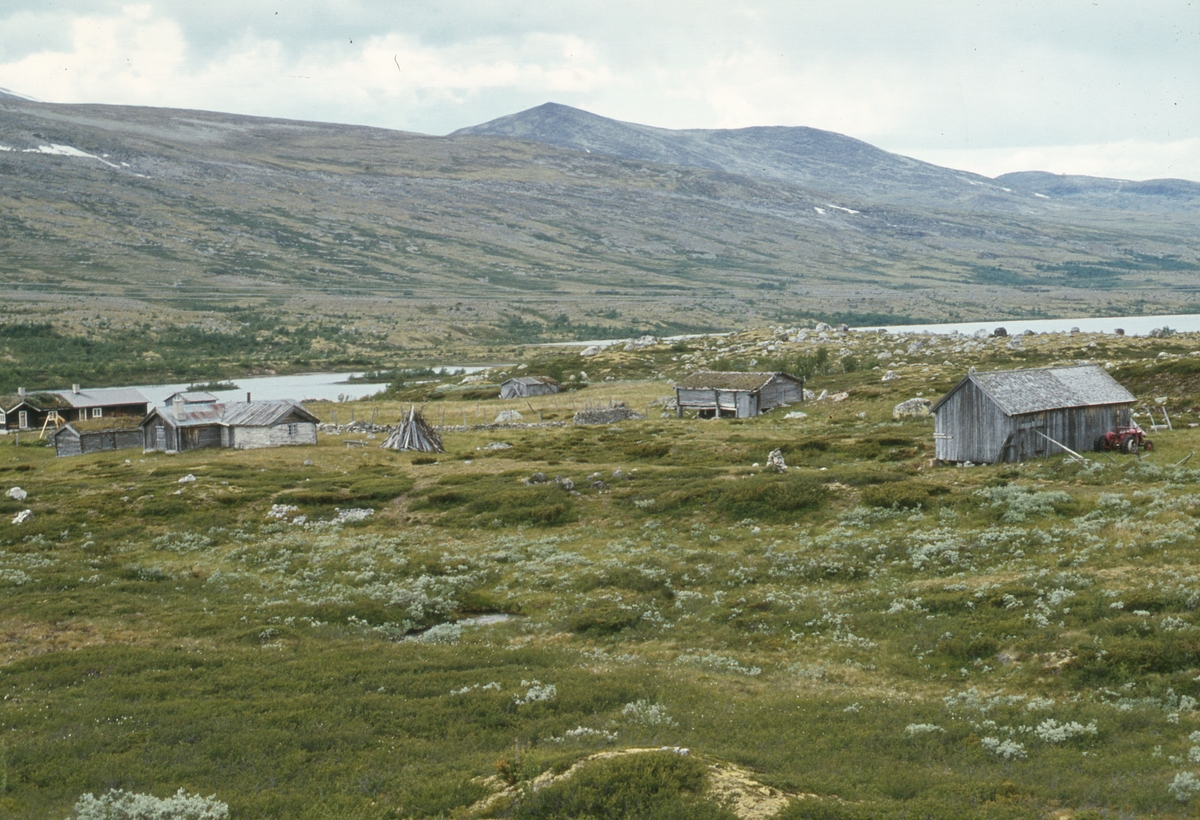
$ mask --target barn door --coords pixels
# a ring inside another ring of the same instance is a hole
[[[1050,444],[1045,436],[1047,432],[1047,413],[1030,414],[1021,418],[1016,425],[1016,431],[1019,442],[1019,460],[1048,456]]]

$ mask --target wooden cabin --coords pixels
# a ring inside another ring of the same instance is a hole
[[[142,430],[135,418],[114,416],[112,417],[69,422],[48,436],[56,448],[56,456],[62,457],[133,448],[142,448],[144,439]]]
[[[67,422],[106,418],[112,416],[140,419],[147,414],[149,403],[145,396],[135,388],[124,387],[116,388],[82,389],[76,384],[69,390],[52,391],[67,405],[66,413],[60,413]]]
[[[1119,426],[1129,425],[1135,397],[1098,365],[1079,365],[1049,368],[970,373],[930,408],[935,420],[935,458],[950,463],[1014,462],[1065,452],[1059,444],[1079,452],[1095,449],[1098,438]]]
[[[730,417],[743,418],[756,416],[775,407],[803,402],[805,379],[780,372],[750,372],[700,371],[682,379],[676,386],[677,412],[681,418],[685,411],[695,411],[700,418]]]
[[[142,421],[143,446],[146,451],[181,452],[203,448],[249,449],[295,445],[316,445],[318,418],[297,402],[287,401],[232,402],[227,404],[203,402],[187,404],[182,395],[175,395],[169,407],[156,407]]]
[[[554,394],[559,392],[559,384],[555,379],[545,376],[521,376],[511,378],[501,383],[500,388],[500,399],[509,399]]]
[[[315,445],[317,441],[317,425],[320,419],[298,403],[286,400],[274,401],[236,402],[225,404],[222,419],[221,446],[236,449],[247,449],[299,445]]]
[[[0,432],[41,431],[49,418],[52,422],[51,427],[56,429],[58,425],[53,419],[65,421],[70,405],[55,393],[40,392],[27,394],[22,387],[15,396],[0,396]]]
[[[218,403],[219,399],[212,393],[201,391],[179,391],[170,395],[164,400],[163,404],[166,408],[172,406],[176,398],[181,399],[185,406],[203,404],[213,404]]]

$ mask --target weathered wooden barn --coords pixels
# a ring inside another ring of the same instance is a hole
[[[143,446],[146,451],[181,452],[204,448],[222,446],[221,421],[224,405],[217,403],[185,405],[181,397],[176,397],[169,407],[156,407],[149,412],[139,424],[143,434]]]
[[[156,407],[141,421],[145,451],[181,452],[208,447],[242,449],[316,444],[318,418],[299,404],[288,400],[221,403],[185,403],[183,395],[175,395],[169,407]]]
[[[559,384],[555,379],[545,376],[521,376],[511,378],[501,383],[500,388],[500,399],[508,399],[553,394],[559,392]]]
[[[681,418],[685,411],[696,411],[700,418],[729,417],[744,418],[758,415],[775,407],[803,402],[805,379],[780,372],[750,372],[700,371],[683,378],[676,386],[677,412]]]
[[[930,409],[935,418],[935,457],[941,461],[982,463],[1013,462],[1065,452],[1053,440],[1077,452],[1095,449],[1097,439],[1116,427],[1130,424],[1135,397],[1098,365],[1077,365],[1049,368],[969,373]]]
[[[81,455],[99,452],[143,447],[143,432],[135,418],[114,416],[112,417],[70,422],[54,431],[49,437],[53,443],[58,457]]]
[[[212,393],[201,391],[180,391],[170,395],[164,400],[163,404],[168,407],[172,406],[176,398],[182,399],[184,406],[200,404],[215,404],[220,400]]]

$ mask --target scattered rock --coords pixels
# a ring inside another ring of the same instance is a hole
[[[527,484],[543,484],[547,483],[548,479],[545,473],[541,472],[536,472],[524,481]]]
[[[27,492],[19,487],[12,487],[6,494],[7,497],[17,501],[21,501],[27,498]]]
[[[786,420],[790,420],[807,418],[808,414],[800,411],[794,411],[786,414],[783,418]]]
[[[634,350],[656,345],[660,342],[654,335],[645,335],[637,339],[627,341],[623,349],[627,351]]]
[[[816,395],[814,391],[807,389],[803,389],[803,400],[807,402],[815,400]]]
[[[503,450],[512,448],[512,444],[505,442],[498,441],[496,442],[492,442],[486,445],[483,449],[489,451]]]
[[[594,489],[599,490],[603,490],[608,489],[609,485],[602,480],[595,480],[589,485]]]
[[[1113,331],[1115,335],[1121,337],[1125,335],[1125,330],[1122,328],[1117,328]]]
[[[580,409],[573,417],[573,423],[579,425],[592,425],[609,424],[632,419],[642,419],[646,417],[642,414],[634,411],[623,402],[617,402],[607,406]]]
[[[820,322],[815,325],[814,331],[819,333],[822,332],[828,332],[832,330],[832,326],[824,322]]]
[[[829,394],[827,390],[823,390],[819,396],[817,397],[816,401],[821,401],[826,400]]]
[[[15,525],[23,524],[32,519],[33,513],[31,509],[27,509],[20,512],[12,519],[12,523]]]
[[[603,351],[603,347],[596,345],[590,345],[580,352],[580,357],[588,357],[598,355]]]
[[[196,481],[196,477],[192,474],[188,474],[177,481],[181,484],[188,483],[192,483]]]
[[[572,479],[560,476],[556,476],[555,481],[563,490],[570,491],[574,490],[574,483]]]
[[[832,394],[828,396],[828,399],[833,402],[840,402],[846,400],[849,396],[849,391],[844,391],[838,393]]]
[[[502,410],[496,417],[494,423],[500,424],[503,423],[510,423],[520,421],[523,417],[519,411],[509,409],[511,410]]]
[[[1007,337],[1008,335],[1006,328],[1002,327],[997,327],[993,332],[993,337]]]
[[[980,329],[974,332],[973,337],[977,339],[983,339],[988,338],[989,334],[985,329]]]
[[[893,370],[888,370],[882,378],[883,383],[889,382],[897,380],[900,378],[899,374]]]
[[[893,419],[899,419],[909,417],[925,417],[930,415],[930,410],[932,403],[929,399],[923,398],[912,398],[894,406],[893,411]]]
[[[772,471],[780,473],[786,473],[788,469],[781,450],[777,448],[770,452],[767,459],[766,469]]]
[[[1015,350],[1019,350],[1023,349],[1022,343],[1018,337],[1013,337],[1007,342],[1006,346],[1008,349]]]
[[[633,476],[618,468],[612,471],[612,480],[632,480]]]

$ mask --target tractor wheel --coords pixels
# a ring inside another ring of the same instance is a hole
[[[1097,438],[1095,442],[1094,450],[1098,452],[1103,452],[1107,450],[1107,437],[1103,435]]]
[[[1139,446],[1135,437],[1131,436],[1123,441],[1121,445],[1121,452],[1132,455],[1138,453]]]
[[[1146,439],[1143,441],[1142,448],[1147,452],[1151,452],[1155,448],[1151,440]]]

